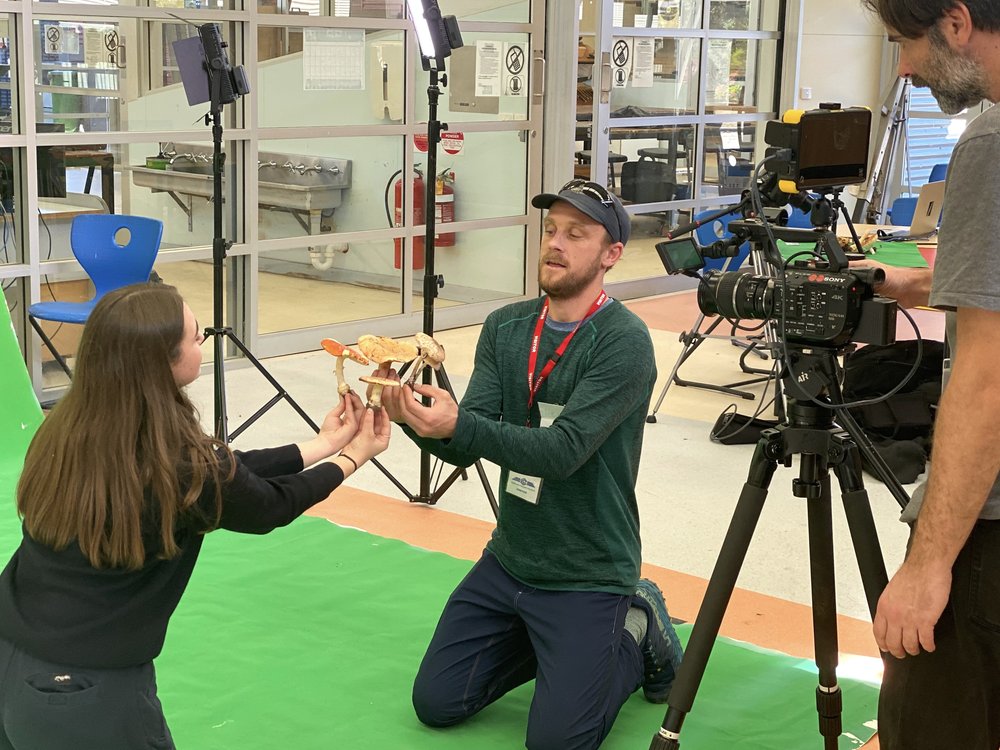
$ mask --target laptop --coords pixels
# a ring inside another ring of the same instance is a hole
[[[945,191],[945,180],[927,183],[921,187],[918,199],[915,207],[911,226],[907,229],[884,232],[884,239],[901,240],[915,239],[928,237],[936,233],[941,215]]]

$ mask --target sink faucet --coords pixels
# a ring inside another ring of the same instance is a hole
[[[294,165],[289,161],[287,161],[281,166],[286,169],[291,173],[296,172],[300,175],[304,174],[306,167],[302,164]]]
[[[322,173],[325,169],[320,165],[316,165],[312,166],[306,167],[301,170],[300,174],[306,174],[312,172],[318,173]]]
[[[267,167],[276,167],[278,166],[276,162],[272,160],[266,162],[262,162],[258,160],[258,170]]]
[[[180,160],[186,160],[195,161],[194,155],[190,153],[176,153],[170,157],[168,161],[168,164],[172,165],[175,161]]]

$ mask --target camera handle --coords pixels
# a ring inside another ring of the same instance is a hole
[[[755,451],[750,468],[685,651],[685,655],[669,697],[670,704],[661,727],[651,742],[650,750],[677,750],[680,746],[680,729],[691,708],[768,493],[768,487],[779,462],[790,467],[792,456],[799,455],[799,475],[792,483],[793,494],[808,501],[807,509],[815,650],[815,660],[819,673],[816,702],[825,750],[836,750],[842,729],[842,696],[836,675],[838,654],[830,467],[837,477],[868,606],[873,617],[880,594],[889,582],[867,493],[863,485],[859,448],[850,428],[842,429],[833,424],[834,409],[789,397],[786,422],[776,428],[764,431]]]

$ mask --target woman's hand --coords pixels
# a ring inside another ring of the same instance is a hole
[[[342,448],[342,453],[351,457],[359,466],[366,461],[383,452],[389,445],[391,429],[391,421],[382,409],[366,408],[361,417],[358,429],[353,438]]]
[[[303,465],[308,466],[338,453],[348,444],[357,433],[359,428],[359,421],[364,411],[364,407],[359,397],[353,391],[342,397],[337,406],[327,414],[316,437],[311,440],[298,445],[303,458]]]

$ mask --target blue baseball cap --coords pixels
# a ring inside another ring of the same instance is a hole
[[[627,243],[630,235],[631,221],[619,198],[600,184],[579,179],[574,179],[562,187],[558,194],[543,193],[534,197],[531,202],[532,206],[543,209],[548,209],[557,201],[564,201],[602,225],[607,231],[613,242]]]

